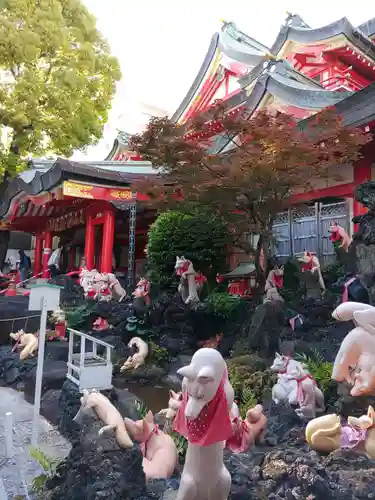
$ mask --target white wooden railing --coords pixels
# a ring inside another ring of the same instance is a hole
[[[103,341],[84,333],[68,327],[69,336],[68,371],[67,378],[73,382],[79,387],[81,391],[92,389],[104,390],[112,387],[112,365],[111,358],[113,346]],[[80,338],[80,352],[75,354],[74,351],[74,341],[75,337]],[[105,356],[98,356],[98,346],[105,347]],[[92,342],[92,350],[87,352],[87,341]]]

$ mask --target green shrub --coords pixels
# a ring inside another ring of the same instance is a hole
[[[155,343],[154,342],[150,342],[150,346],[151,356],[156,365],[160,366],[164,366],[164,365],[169,363],[170,359],[169,354],[167,349],[159,346]]]
[[[174,270],[176,256],[183,256],[192,261],[196,271],[200,271],[212,280],[218,272],[223,271],[226,267],[227,249],[231,242],[231,237],[226,224],[213,215],[206,213],[186,213],[178,211],[169,211],[160,215],[150,228],[148,235],[148,257],[153,281],[162,285],[170,285],[177,280]]]
[[[141,400],[139,400],[137,399],[134,404],[141,417],[142,418],[143,418],[147,415],[148,411],[148,408],[146,404]]]
[[[300,269],[300,265],[297,260],[293,259],[289,259],[284,266],[283,283],[283,287],[280,293],[287,302],[292,301],[294,298],[299,296],[299,290],[301,287]]]
[[[65,315],[66,315],[67,325],[70,328],[77,329],[85,324],[90,316],[92,312],[93,308],[95,304],[88,303],[81,306],[74,308],[70,309],[68,308],[64,309]]]
[[[40,450],[38,449],[30,448],[29,451],[31,457],[37,461],[44,471],[44,473],[34,478],[32,482],[32,488],[35,493],[38,493],[44,490],[45,485],[46,481],[53,478],[56,474],[56,470],[61,460],[52,459]]]
[[[217,315],[226,319],[230,319],[234,318],[239,309],[244,306],[244,300],[240,297],[234,296],[224,292],[213,291],[208,297],[207,301],[211,308],[213,312]]]
[[[184,457],[186,453],[188,443],[186,439],[182,436],[176,432],[172,431],[168,432],[168,433],[172,438],[175,443],[178,453],[180,457]],[[143,418],[147,415],[148,411],[148,407],[147,406],[143,401],[139,401],[137,400],[135,404],[136,407],[140,414],[141,418]]]
[[[296,354],[294,358],[305,365],[316,382],[324,394],[330,388],[331,384],[331,376],[333,367],[333,363],[324,360],[321,355],[317,351],[313,351],[311,356],[304,354]]]
[[[178,453],[180,457],[184,457],[186,453],[187,449],[188,443],[185,437],[177,433],[178,432],[171,431],[169,434],[172,438],[175,443]]]
[[[345,265],[342,262],[338,261],[324,268],[322,272],[324,281],[327,288],[331,289],[333,285],[338,279],[343,277],[346,273]],[[337,292],[337,293],[341,293],[341,290]]]
[[[276,375],[271,372],[267,367],[264,360],[254,355],[246,355],[233,358],[227,362],[229,379],[234,390],[238,406],[242,417],[245,417],[247,411],[258,403],[261,403],[271,395],[271,390],[276,380]]]

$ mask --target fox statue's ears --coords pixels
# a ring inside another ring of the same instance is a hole
[[[151,410],[145,415],[145,416],[143,420],[149,423],[154,423],[154,416]]]

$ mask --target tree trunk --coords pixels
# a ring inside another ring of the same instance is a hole
[[[10,238],[10,231],[3,230],[5,231],[0,231],[0,270],[2,271],[8,249]],[[9,184],[9,177],[8,172],[5,171],[2,181],[0,185],[0,199],[3,199],[6,191]]]
[[[270,239],[268,235],[269,233],[266,229],[265,234],[260,234],[259,237],[256,250],[255,259],[256,272],[258,285],[257,290],[257,295],[260,296],[264,294],[264,290],[269,269],[270,257],[269,253]],[[263,266],[261,261],[262,253],[263,251]]]
[[[256,276],[258,285],[256,290],[258,290],[256,294],[258,298],[264,294],[264,291],[266,280],[265,270],[261,264],[262,249],[264,256],[264,268],[268,268],[266,261],[266,255],[264,249],[265,240],[264,235],[260,234],[258,240],[256,249],[255,258]]]
[[[0,231],[0,270],[2,270],[3,269],[6,256],[9,244],[10,238],[10,231],[4,230],[5,231]]]

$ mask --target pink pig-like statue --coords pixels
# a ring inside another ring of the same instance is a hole
[[[346,381],[353,386],[351,390],[351,396],[358,396],[371,393],[375,390],[375,307],[366,304],[353,302],[346,302],[339,305],[332,313],[333,318],[339,321],[346,321],[353,320],[356,325],[346,336],[342,342],[338,353],[335,360],[332,372],[332,379],[339,381]]]
[[[178,460],[178,452],[175,443],[171,437],[159,429],[158,425],[154,423],[154,416],[150,410],[142,420],[134,421],[125,417],[125,426],[132,438],[141,444],[141,449],[143,456],[143,469],[147,480],[157,478],[170,478],[177,466]]]
[[[234,403],[231,411],[232,435],[226,442],[226,447],[236,453],[246,452],[257,439],[261,439],[265,433],[268,421],[263,412],[263,405],[257,405],[246,412],[246,418],[242,420],[236,403]]]
[[[229,381],[226,363],[218,351],[211,348],[202,348],[195,353],[189,365],[178,370],[178,373],[184,377],[182,383],[182,398],[172,428],[188,440],[185,463],[176,500],[227,500],[231,485],[231,477],[223,462],[223,454],[225,443],[232,434],[232,428],[230,414],[234,399],[233,389]]]

